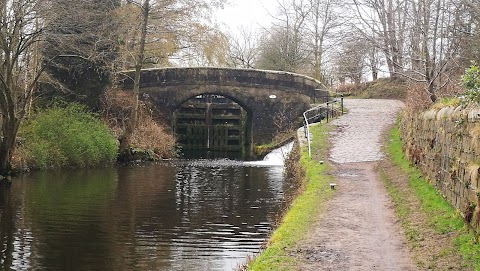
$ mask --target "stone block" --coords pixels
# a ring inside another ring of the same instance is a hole
[[[453,117],[457,118],[461,118],[459,117],[463,116],[463,106],[459,106],[455,108],[453,115]]]
[[[421,117],[425,120],[432,120],[436,119],[437,111],[432,109],[433,110],[430,110],[422,114]]]
[[[480,122],[480,109],[473,109],[468,112],[468,121],[471,122]]]
[[[443,120],[443,119],[451,117],[451,114],[452,116],[454,110],[453,107],[445,107],[441,109],[440,109],[437,114],[436,117],[437,120]]]

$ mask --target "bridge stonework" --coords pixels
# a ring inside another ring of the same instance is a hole
[[[302,75],[284,72],[247,69],[213,68],[198,67],[196,68],[173,68],[147,69],[142,71],[140,85],[141,99],[149,102],[156,107],[167,124],[172,124],[173,114],[183,102],[202,94],[216,94],[224,96],[234,101],[244,108],[248,114],[249,127],[251,134],[249,139],[250,143],[257,144],[269,143],[280,129],[285,128],[280,126],[295,122],[314,100],[318,100],[320,96],[327,96],[326,91],[315,91],[323,87],[320,83],[312,78]],[[123,84],[124,88],[129,89],[133,88],[133,72],[127,72]]]

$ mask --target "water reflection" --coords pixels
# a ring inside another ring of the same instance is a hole
[[[282,167],[246,167],[237,162],[229,163],[206,161],[195,161],[130,168],[92,170],[80,172],[42,173],[27,175],[15,180],[11,187],[0,187],[0,268],[18,270],[216,270],[230,270],[245,260],[246,256],[257,251],[267,236],[282,205],[288,184],[283,183]]]

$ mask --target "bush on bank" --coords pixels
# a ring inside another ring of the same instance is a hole
[[[88,112],[84,106],[77,104],[70,104],[65,106],[56,105],[51,108],[38,112],[31,118],[23,123],[20,129],[19,136],[24,138],[24,142],[18,149],[16,157],[17,166],[25,168],[34,168],[41,169],[67,167],[84,167],[101,165],[114,163],[117,155],[118,146],[116,138],[109,131],[109,130],[96,115]]]

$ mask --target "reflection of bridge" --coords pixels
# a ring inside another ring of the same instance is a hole
[[[275,134],[298,120],[311,103],[315,101],[322,102],[323,97],[327,96],[326,91],[318,91],[322,87],[320,83],[312,78],[302,75],[284,72],[244,69],[214,68],[173,68],[149,69],[142,72],[140,85],[142,99],[151,102],[161,114],[166,122],[174,127],[177,138],[184,147],[192,149],[207,149],[221,151],[236,151],[238,146],[249,154],[252,144],[262,144],[270,142]],[[125,78],[124,83],[125,88],[132,88],[133,81]]]

